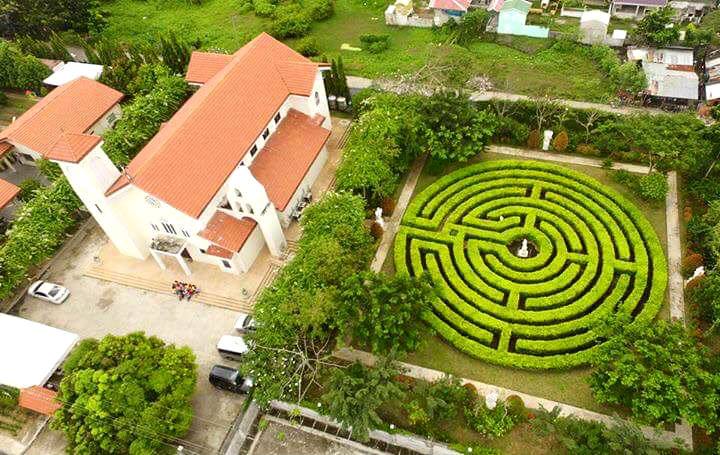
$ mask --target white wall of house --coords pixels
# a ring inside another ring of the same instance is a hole
[[[134,257],[144,259],[149,253],[145,238],[133,229],[133,222],[127,223],[131,219],[122,211],[118,211],[116,206],[104,196],[105,189],[116,180],[120,173],[102,150],[102,141],[78,163],[57,162],[78,196],[106,234],[123,254]]]
[[[239,252],[234,255],[234,259],[240,269],[240,272],[245,272],[250,269],[250,268],[260,253],[266,246],[263,235],[259,227],[256,227]]]

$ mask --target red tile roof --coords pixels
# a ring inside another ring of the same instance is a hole
[[[48,389],[41,386],[34,386],[29,388],[21,389],[20,392],[18,402],[19,406],[26,409],[32,410],[39,413],[50,416],[54,414],[54,412],[62,406],[59,402],[55,400],[57,392]]]
[[[0,140],[4,139],[9,142],[21,144],[43,155],[47,155],[63,133],[71,133],[80,134],[84,133],[96,123],[113,107],[122,99],[123,94],[98,82],[82,77],[53,90],[0,133]]]
[[[54,160],[65,161],[75,163],[80,161],[93,149],[100,143],[101,137],[93,135],[67,133],[63,133],[47,154],[46,158]]]
[[[121,176],[105,193],[109,195],[130,183],[183,212],[197,218],[216,194],[290,94],[310,96],[318,66],[267,34],[263,33],[236,52],[231,61],[198,90],[132,161],[126,168],[126,176]]]
[[[232,252],[236,252],[240,250],[256,227],[257,223],[253,220],[248,218],[239,219],[222,211],[217,211],[208,222],[204,230],[199,233],[199,236],[208,240],[224,249]]]
[[[0,208],[4,208],[14,200],[20,191],[19,187],[3,179],[0,179]]]
[[[430,8],[447,10],[462,11],[467,11],[470,4],[471,4],[471,0],[431,0],[429,6]]]
[[[207,254],[225,259],[229,259],[233,257],[233,252],[213,244],[207,250]]]
[[[1,158],[8,152],[13,149],[13,145],[7,142],[1,141],[0,142],[0,158]]]
[[[291,109],[250,166],[250,170],[256,179],[264,186],[269,198],[278,210],[284,210],[295,192],[330,136],[330,131],[320,126],[323,118],[313,119],[298,111]]]
[[[226,66],[232,59],[233,55],[202,52],[192,52],[187,72],[185,78],[188,82],[193,83],[205,84],[216,74]]]

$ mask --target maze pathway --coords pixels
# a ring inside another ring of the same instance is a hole
[[[440,335],[466,353],[498,364],[527,368],[564,368],[586,363],[593,349],[603,341],[597,330],[603,320],[622,316],[630,320],[649,320],[655,317],[664,300],[667,281],[667,263],[657,235],[643,214],[620,194],[581,173],[547,163],[508,160],[483,163],[464,168],[440,179],[414,198],[404,217],[395,240],[395,261],[397,270],[416,276],[427,272],[433,279],[438,295],[432,310],[424,317]],[[527,240],[528,258],[517,255],[523,240]]]

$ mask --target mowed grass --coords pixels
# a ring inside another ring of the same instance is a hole
[[[624,410],[601,405],[594,400],[587,379],[592,372],[591,368],[585,367],[556,371],[537,371],[516,369],[489,364],[465,354],[448,344],[438,336],[428,335],[423,346],[417,351],[409,355],[403,360],[410,363],[446,372],[458,376],[496,385],[548,399],[603,413],[617,413],[624,414]],[[653,226],[665,251],[667,250],[665,207],[661,204],[649,204],[641,200],[622,185],[612,180],[605,169],[562,163],[554,163],[584,173],[617,191],[639,207]],[[450,166],[441,173],[445,175],[468,164],[482,161],[514,159],[528,159],[496,153],[485,152],[470,160],[470,163],[460,163]],[[413,197],[435,181],[441,176],[430,173],[427,165],[418,181]],[[389,254],[383,266],[383,273],[394,274],[393,254]],[[669,305],[666,301],[659,313],[658,318],[669,319]]]
[[[603,101],[612,96],[611,85],[591,60],[573,51],[561,51],[551,47],[552,41],[520,37],[498,36],[494,42],[478,41],[465,48],[444,43],[446,39],[429,29],[392,27],[385,25],[383,12],[389,1],[335,0],[335,13],[331,18],[313,25],[310,36],[314,37],[322,54],[333,58],[342,55],[348,74],[374,78],[385,77],[417,71],[433,59],[454,62],[471,74],[488,76],[493,82],[496,90],[532,95],[544,95],[590,101]],[[103,6],[110,14],[108,27],[103,33],[104,37],[130,42],[161,31],[174,30],[184,37],[201,40],[204,49],[220,49],[233,52],[262,31],[269,29],[270,20],[256,17],[253,12],[244,11],[242,0],[206,0],[200,5],[191,5],[181,0],[116,0]],[[391,44],[390,49],[380,54],[340,50],[343,43],[360,47],[359,36],[364,33],[389,34]],[[298,40],[287,40],[291,47]]]

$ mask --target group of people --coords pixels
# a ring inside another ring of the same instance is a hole
[[[180,301],[184,299],[190,301],[191,297],[199,293],[200,289],[195,285],[182,282],[175,280],[172,285],[172,290],[177,296]]]

